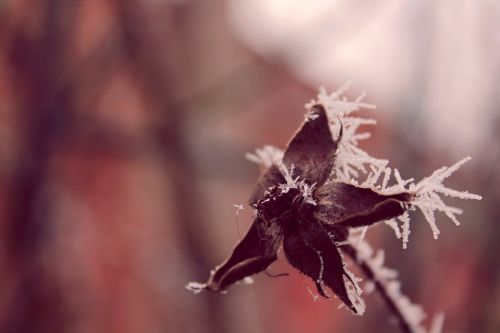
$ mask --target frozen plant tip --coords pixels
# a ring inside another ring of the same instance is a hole
[[[347,268],[342,253],[346,254],[358,264],[368,279],[377,283],[377,274],[358,251],[349,236],[352,231],[363,230],[363,235],[369,227],[378,222],[384,222],[391,226],[406,248],[410,231],[410,211],[419,208],[431,226],[435,237],[439,233],[435,223],[434,211],[441,211],[457,223],[456,215],[460,214],[460,210],[446,205],[440,195],[457,197],[463,199],[481,199],[478,195],[452,190],[441,183],[468,160],[463,160],[449,168],[439,169],[429,177],[417,183],[410,179],[403,179],[398,171],[388,167],[388,160],[376,159],[358,147],[358,141],[369,138],[369,133],[357,133],[360,125],[375,124],[374,120],[355,117],[351,114],[361,108],[375,108],[362,102],[364,94],[354,101],[349,101],[341,95],[347,86],[329,95],[322,89],[317,98],[307,105],[308,112],[302,125],[283,151],[270,145],[257,150],[255,154],[247,154],[247,158],[261,165],[263,172],[248,202],[256,211],[255,221],[225,262],[215,268],[206,283],[190,283],[186,287],[195,292],[206,290],[221,292],[237,282],[267,269],[277,258],[278,249],[282,247],[285,257],[292,266],[313,280],[320,295],[329,299],[328,289],[336,296],[355,314],[363,314],[364,307],[358,280]],[[394,312],[400,311],[398,318],[402,329],[406,332],[422,332],[414,322],[409,322],[403,307],[398,311],[398,304],[409,303],[388,290],[384,299]],[[377,289],[382,295],[386,284],[381,284],[380,280]],[[357,239],[357,245],[362,246],[363,239]],[[387,286],[396,286],[391,279]]]

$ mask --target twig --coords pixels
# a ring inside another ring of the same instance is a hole
[[[382,281],[378,280],[374,271],[370,265],[364,260],[359,257],[358,252],[351,244],[347,244],[341,247],[344,253],[346,253],[352,260],[356,262],[358,266],[366,277],[368,279],[375,284],[376,289],[389,309],[397,319],[399,327],[400,327],[402,332],[407,333],[417,333],[406,319],[401,310],[398,306],[395,300],[389,293],[385,285]]]

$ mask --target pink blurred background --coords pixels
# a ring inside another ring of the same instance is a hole
[[[210,270],[225,258],[253,218],[249,207],[237,214],[233,204],[245,203],[259,172],[257,166],[245,160],[243,154],[267,143],[283,147],[303,118],[304,104],[314,97],[320,84],[331,91],[352,80],[351,98],[367,89],[367,102],[377,104],[377,111],[360,112],[379,121],[363,148],[376,157],[387,159],[407,177],[420,178],[469,154],[474,159],[448,181],[449,186],[483,195],[482,202],[448,201],[464,209],[459,228],[441,215],[438,221],[442,234],[437,242],[421,216],[415,213],[409,248],[405,251],[387,226],[372,227],[367,236],[371,243],[386,250],[387,266],[398,269],[405,293],[425,308],[430,317],[437,312],[446,313],[445,332],[500,332],[500,269],[499,260],[500,181],[498,165],[500,161],[500,2],[487,0],[401,1],[392,0],[350,1],[218,0],[214,1],[166,0],[0,0],[0,332],[152,332],[274,332],[398,332],[384,306],[375,295],[366,295],[367,311],[362,318],[338,309],[339,301],[314,301],[307,289],[309,283],[282,259],[271,268],[275,273],[290,272],[290,277],[272,278],[258,274],[253,285],[236,285],[225,295],[206,293],[195,295],[183,288],[188,281],[206,279]]]

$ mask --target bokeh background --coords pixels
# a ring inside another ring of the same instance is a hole
[[[331,91],[352,80],[351,98],[367,89],[367,101],[379,107],[363,114],[376,118],[379,124],[371,129],[374,137],[362,146],[374,156],[387,159],[406,176],[420,178],[469,154],[474,159],[448,181],[449,186],[482,194],[482,202],[448,201],[465,209],[460,228],[440,215],[441,238],[436,242],[420,214],[414,214],[409,246],[405,251],[387,226],[372,227],[367,236],[373,245],[386,249],[387,266],[399,269],[404,292],[425,308],[429,315],[446,312],[445,332],[500,332],[500,177],[500,92],[500,2],[493,0],[376,0],[372,1],[226,0],[205,1],[183,0],[0,0],[0,332],[130,333],[134,332],[267,333],[398,332],[383,304],[374,295],[366,295],[367,313],[360,318],[338,308],[338,301],[314,301],[308,291],[308,282],[282,259],[270,269],[275,273],[290,272],[290,277],[272,278],[260,274],[253,285],[237,285],[224,295],[205,293],[194,295],[183,287],[190,280],[204,281],[212,267],[224,260],[254,216],[248,207],[237,215],[233,204],[245,203],[258,175],[258,167],[244,159],[244,153],[267,143],[283,147],[303,118],[305,104],[322,84]]]

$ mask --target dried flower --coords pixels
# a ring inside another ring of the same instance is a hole
[[[362,229],[361,237],[369,226],[381,221],[391,226],[406,248],[410,231],[409,211],[420,208],[431,228],[436,239],[439,234],[434,213],[440,210],[458,225],[457,215],[461,213],[460,209],[446,205],[439,195],[480,200],[481,196],[448,188],[441,183],[461,166],[471,158],[465,158],[450,167],[443,167],[418,183],[414,183],[413,179],[404,180],[397,170],[387,167],[388,161],[375,158],[357,147],[358,141],[369,137],[369,133],[356,133],[360,125],[375,124],[373,120],[353,117],[349,114],[362,107],[375,108],[369,104],[361,103],[364,93],[353,103],[340,96],[347,86],[328,96],[322,89],[317,99],[306,105],[309,110],[301,127],[283,151],[270,145],[246,156],[251,160],[260,164],[265,168],[249,201],[250,205],[256,209],[256,218],[246,235],[236,246],[229,258],[214,270],[206,283],[190,282],[187,288],[195,292],[206,290],[221,292],[233,284],[265,269],[277,259],[277,254],[281,244],[287,260],[291,265],[314,281],[320,296],[329,297],[326,286],[354,313],[360,314],[364,313],[364,303],[360,297],[361,291],[354,276],[347,268],[339,249],[351,257],[360,267],[367,277],[373,281],[382,297],[397,317],[404,332],[424,332],[419,323],[425,315],[419,306],[413,304],[399,292],[399,286],[390,270],[383,268],[380,260],[371,259],[362,246],[361,238],[352,243],[355,238],[350,231]],[[392,175],[396,179],[394,184],[390,184]]]
[[[413,195],[407,191],[389,195],[384,195],[374,190],[336,181],[327,181],[333,168],[338,143],[342,138],[342,128],[337,140],[333,139],[324,107],[318,103],[312,107],[299,131],[293,137],[283,155],[282,163],[272,164],[260,180],[250,200],[250,204],[257,210],[257,216],[249,231],[236,247],[227,261],[217,267],[203,288],[212,291],[222,291],[241,279],[264,270],[276,259],[279,246],[283,241],[283,250],[290,264],[315,282],[320,295],[328,298],[325,286],[329,287],[345,304],[355,312],[359,312],[355,305],[358,301],[348,290],[347,284],[352,284],[352,290],[356,290],[356,283],[345,267],[342,257],[337,248],[339,243],[346,242],[349,228],[368,226],[380,221],[397,217],[406,211]]]

